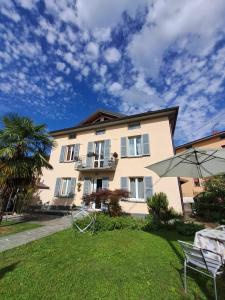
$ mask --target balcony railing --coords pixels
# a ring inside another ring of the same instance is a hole
[[[101,171],[99,170],[106,171],[114,171],[116,167],[118,159],[113,156],[113,154],[110,154],[109,158],[108,156],[107,158],[102,155],[97,155],[93,153],[94,154],[84,156],[80,156],[76,158],[75,163],[75,169],[79,171]]]

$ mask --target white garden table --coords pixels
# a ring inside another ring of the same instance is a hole
[[[217,253],[221,255],[223,259],[223,260],[225,264],[225,231],[218,230],[214,229],[204,229],[197,232],[196,232],[194,241],[194,245],[203,249],[206,249]],[[213,254],[209,252],[209,256],[213,256]]]

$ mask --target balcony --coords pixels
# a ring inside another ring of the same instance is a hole
[[[118,160],[115,154],[110,154],[109,158],[108,156],[107,158],[102,155],[97,155],[93,153],[91,153],[85,156],[80,156],[76,158],[75,165],[75,170],[84,172],[87,171],[91,172],[92,171],[115,171],[115,170],[117,163]]]

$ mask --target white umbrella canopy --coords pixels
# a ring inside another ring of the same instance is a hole
[[[200,178],[213,176],[223,174],[225,173],[225,149],[210,149],[194,148],[190,148],[190,149],[175,155],[169,158],[153,164],[146,167],[159,175],[159,177],[185,177]]]

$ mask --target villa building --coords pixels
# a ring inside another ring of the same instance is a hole
[[[51,205],[82,206],[82,198],[84,194],[88,194],[99,189],[127,189],[130,193],[130,197],[121,201],[122,209],[126,212],[136,214],[147,214],[147,209],[146,198],[157,192],[164,192],[168,195],[169,205],[178,212],[182,212],[182,208],[179,187],[177,178],[159,178],[156,174],[144,167],[174,155],[173,139],[173,134],[175,129],[178,110],[179,108],[176,107],[167,109],[149,112],[128,116],[102,110],[96,112],[83,121],[78,126],[52,131],[51,134],[55,141],[57,146],[52,149],[49,162],[53,166],[54,170],[44,170],[42,182],[50,188],[40,191],[40,198],[43,203],[47,203]],[[104,204],[95,205],[93,202],[92,209],[102,209]]]
[[[221,131],[223,132],[217,132],[213,134],[185,144],[176,147],[176,152],[177,154],[186,150],[193,147],[198,148],[225,148],[225,131]],[[203,180],[205,179],[193,178],[180,178],[181,182],[181,186],[184,204],[193,203],[193,198],[198,194],[202,192],[203,192]]]

